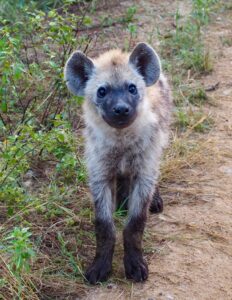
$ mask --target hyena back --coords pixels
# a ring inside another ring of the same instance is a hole
[[[162,200],[156,187],[159,171],[159,166],[163,148],[167,145],[168,137],[168,131],[171,107],[171,99],[168,84],[162,72],[159,57],[151,47],[144,43],[139,43],[131,53],[125,53],[120,50],[111,50],[93,60],[78,51],[73,53],[67,62],[65,68],[65,79],[68,87],[71,92],[85,97],[84,109],[86,149],[85,153],[89,177],[89,184],[95,206],[96,254],[94,259],[86,273],[86,279],[93,284],[107,279],[112,269],[112,262],[115,240],[115,229],[112,214],[117,204],[128,197],[128,220],[123,232],[124,246],[124,262],[126,277],[138,281],[145,281],[148,276],[148,269],[142,255],[142,238],[149,206],[151,211],[156,212],[162,211]]]

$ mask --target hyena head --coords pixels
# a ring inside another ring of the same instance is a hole
[[[153,85],[158,79],[160,75],[161,69],[160,61],[158,56],[152,47],[144,43],[139,43],[130,54],[117,50],[112,50],[105,53],[96,59],[92,60],[78,50],[72,54],[66,64],[64,73],[68,89],[75,95],[84,96],[99,117],[105,121],[109,126],[120,129],[127,127],[132,124],[144,106],[145,93],[146,87]]]

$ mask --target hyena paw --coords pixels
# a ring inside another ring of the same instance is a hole
[[[147,264],[144,260],[141,254],[137,255],[125,254],[124,258],[124,262],[125,272],[127,279],[131,279],[137,282],[141,282],[147,280],[148,276],[148,268]]]
[[[160,195],[159,196],[159,192],[156,192],[153,197],[152,200],[151,205],[150,203],[150,207],[149,209],[151,213],[161,213],[163,210],[163,201]]]
[[[111,261],[108,260],[104,258],[95,258],[91,265],[90,266],[87,270],[85,274],[85,277],[87,281],[91,284],[97,284],[95,283],[106,281],[111,273],[112,267]]]

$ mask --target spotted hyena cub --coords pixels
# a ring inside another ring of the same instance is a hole
[[[125,53],[118,49],[109,51],[95,59],[91,59],[79,51],[73,53],[67,62],[65,68],[65,79],[69,90],[76,95],[85,96],[84,109],[86,149],[85,153],[89,176],[89,183],[95,207],[96,253],[95,258],[85,274],[87,280],[93,284],[97,282],[106,280],[111,272],[112,266],[112,260],[115,242],[115,228],[112,216],[114,209],[123,204],[128,208],[128,219],[123,232],[124,248],[124,263],[126,277],[138,282],[146,280],[148,276],[148,268],[142,254],[142,237],[149,207],[151,212],[161,212],[163,208],[163,203],[156,186],[159,174],[159,168],[162,152],[168,140],[168,130],[171,107],[171,99],[168,84],[162,72],[159,57],[152,47],[144,43],[139,43],[131,53]]]

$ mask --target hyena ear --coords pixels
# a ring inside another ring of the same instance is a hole
[[[142,75],[144,80],[146,84],[146,86],[150,86],[154,84],[159,78],[161,70],[161,65],[160,60],[157,54],[152,47],[151,47],[145,43],[139,43],[134,49],[131,54],[129,58],[129,62],[135,66],[140,75]]]
[[[85,54],[80,51],[76,51],[71,55],[66,64],[64,70],[64,76],[68,89],[74,94],[80,96],[84,96],[84,91],[86,84],[92,73],[94,68],[94,64],[93,63]]]

